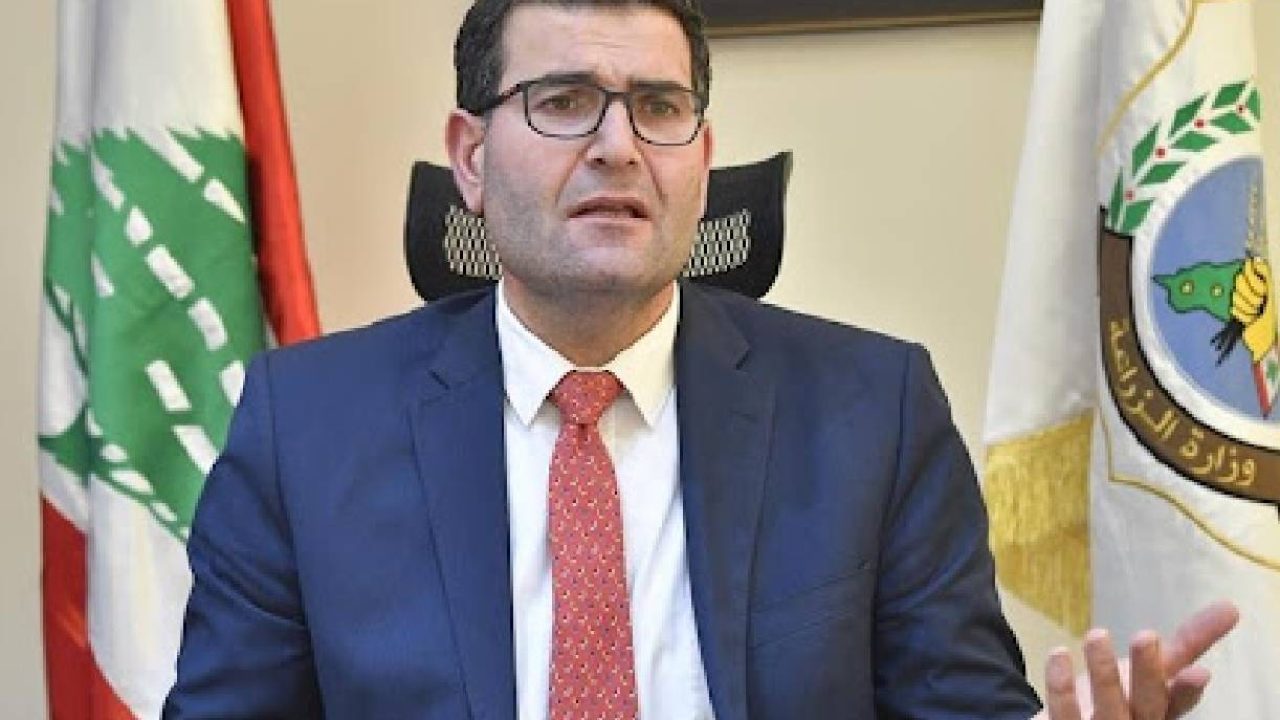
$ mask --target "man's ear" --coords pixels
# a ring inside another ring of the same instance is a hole
[[[461,109],[454,109],[446,121],[445,142],[456,186],[468,210],[477,215],[483,215],[483,162],[485,130],[484,120]]]
[[[711,123],[707,121],[701,131],[700,136],[696,141],[702,145],[702,152],[703,176],[701,192],[702,196],[701,201],[702,216],[705,216],[707,207],[707,195],[709,184],[709,178],[714,148],[714,138]]]

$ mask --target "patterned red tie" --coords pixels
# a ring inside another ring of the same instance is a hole
[[[614,469],[597,427],[598,418],[620,393],[620,382],[608,372],[574,372],[568,373],[551,392],[551,400],[561,411],[562,425],[551,459],[548,502],[550,546],[552,555],[554,608],[549,715],[551,720],[634,720],[638,715],[629,602],[624,559],[621,507]]]

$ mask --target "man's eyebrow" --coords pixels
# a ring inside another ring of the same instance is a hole
[[[596,82],[595,78],[591,73],[583,71],[573,71],[563,72],[551,72],[537,78],[538,81],[560,83],[569,83]]]
[[[629,82],[629,88],[634,89],[652,91],[681,90],[689,90],[689,88],[679,82],[668,80],[650,80],[640,79]]]
[[[537,81],[557,83],[588,83],[603,85],[599,78],[592,73],[584,71],[561,71],[548,73],[538,78]],[[678,89],[689,90],[682,84],[672,80],[640,78],[629,80],[627,84],[629,89],[651,90],[669,90]]]

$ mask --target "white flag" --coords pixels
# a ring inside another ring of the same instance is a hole
[[[1280,688],[1269,675],[1280,661],[1280,362],[1277,352],[1276,289],[1267,234],[1260,127],[1263,118],[1254,51],[1251,2],[1244,0],[1047,0],[1023,158],[1011,227],[988,404],[986,487],[1000,578],[1005,588],[1074,633],[1093,623],[1109,627],[1123,640],[1145,626],[1169,632],[1194,610],[1216,598],[1231,598],[1243,611],[1241,626],[1206,660],[1215,677],[1197,718],[1280,718]]]

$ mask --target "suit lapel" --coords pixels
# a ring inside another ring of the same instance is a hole
[[[774,391],[767,378],[758,377],[743,368],[750,347],[720,308],[694,286],[687,284],[682,289],[682,307],[676,352],[681,484],[686,526],[687,555],[700,645],[716,717],[725,720],[746,720],[746,655],[749,581],[769,450]]]
[[[515,720],[515,697],[509,547],[509,531],[503,427],[504,391],[494,318],[493,293],[463,313],[433,359],[424,394],[411,410],[419,473],[426,490],[430,520],[462,670],[463,680],[473,717],[497,720]]]

